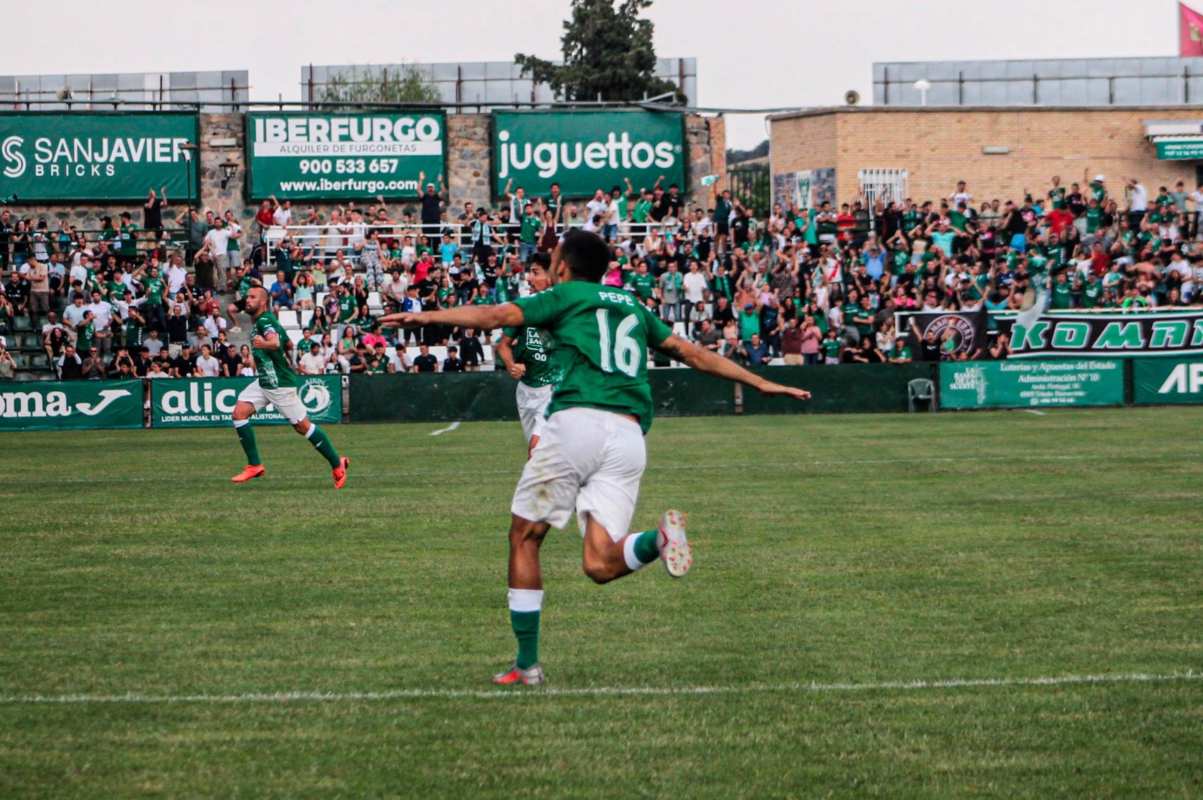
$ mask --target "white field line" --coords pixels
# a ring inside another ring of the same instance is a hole
[[[546,687],[528,690],[502,689],[489,690],[420,688],[379,691],[291,691],[267,693],[165,695],[134,693],[122,694],[0,695],[0,705],[185,704],[265,704],[296,702],[338,703],[436,699],[472,699],[487,700],[519,698],[689,696],[724,694],[817,694],[886,691],[935,691],[967,688],[1034,687],[1187,682],[1203,680],[1203,672],[1188,670],[1174,673],[1123,673],[1034,677],[963,678],[905,681],[818,683],[792,683],[661,687]]]
[[[647,471],[696,471],[717,470],[745,472],[749,470],[778,469],[797,467],[836,467],[854,465],[878,465],[1041,462],[1072,462],[1145,463],[1151,461],[1165,461],[1171,457],[1158,453],[1064,454],[930,456],[816,460],[800,457],[794,461],[713,463],[665,464],[650,464]],[[122,483],[162,483],[165,479],[161,476],[127,476],[108,478],[99,475],[86,477],[55,477],[55,485]],[[369,478],[436,478],[445,474],[460,474],[425,471],[395,471],[381,470],[371,472]],[[518,464],[513,469],[499,470],[473,470],[473,476],[509,476],[516,479],[522,469]],[[289,481],[308,480],[328,482],[329,476],[319,470],[314,470],[313,474],[293,474],[287,476]],[[192,482],[210,481],[228,483],[228,478],[220,476],[206,477],[191,477]],[[1183,454],[1182,461],[1197,461],[1195,454]],[[0,495],[9,493],[0,489]]]
[[[454,431],[460,427],[461,421],[454,421],[449,426],[431,432],[429,436],[438,436],[445,433]]]
[[[1038,416],[1047,416],[1046,412],[1038,410],[1032,409],[1023,409],[1024,412],[1027,413]]]

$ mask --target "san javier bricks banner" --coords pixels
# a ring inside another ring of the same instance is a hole
[[[939,366],[940,389],[939,404],[941,408],[954,409],[1114,405],[1124,401],[1124,362],[1116,360],[1099,359],[1079,360],[956,362],[942,362]]]
[[[900,312],[895,314],[895,327],[898,336],[907,336],[914,353],[919,357],[921,353],[921,342],[926,339],[940,343],[941,352],[953,356],[966,355],[971,356],[988,345],[986,330],[987,315],[984,311],[970,312]]]
[[[1203,404],[1203,359],[1148,358],[1133,360],[1133,394],[1132,399],[1134,404]]]
[[[15,202],[81,200],[113,201],[126,200],[144,201],[149,189],[165,190],[169,199],[194,199],[197,180],[193,152],[184,147],[198,142],[198,118],[192,113],[119,113],[23,112],[0,114],[0,198],[17,197]]]
[[[664,189],[675,183],[686,191],[686,158],[683,115],[676,113],[640,111],[561,111],[494,112],[492,116],[492,164],[494,196],[501,197],[509,180],[514,188],[523,187],[528,195],[548,195],[551,184],[559,182],[562,194],[569,197],[591,196],[599,187],[608,193],[615,186],[625,189],[624,178],[629,178],[635,189],[651,188],[662,174]]]
[[[79,381],[62,382],[14,382],[0,383],[0,431],[102,428],[140,428],[143,424],[143,386],[141,380],[119,381]]]
[[[1012,318],[999,317],[1000,330],[1010,333],[1010,358],[1053,357],[1065,356],[1124,357],[1169,354],[1203,354],[1203,311],[1185,311],[1071,314],[1054,312],[1046,313],[1027,328]]]
[[[195,427],[229,425],[238,394],[254,380],[248,377],[227,378],[156,379],[151,381],[151,427]],[[333,375],[306,377],[298,388],[298,393],[311,421],[325,423],[340,423],[342,415],[341,377]],[[270,405],[253,415],[254,424],[286,424],[287,420]]]
[[[443,111],[418,111],[329,114],[301,112],[287,113],[247,113],[245,122],[249,198],[263,199],[273,195],[280,199],[327,199],[388,197],[409,199],[420,195],[419,176],[424,173],[428,182],[435,182],[445,173],[446,119]]]

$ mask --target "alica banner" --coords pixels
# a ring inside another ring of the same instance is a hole
[[[105,428],[140,428],[143,424],[143,386],[140,380],[118,381],[80,381],[44,382],[37,381],[0,383],[0,431]]]
[[[151,427],[197,427],[229,425],[238,394],[255,379],[247,377],[225,378],[156,379],[151,382]],[[298,393],[311,421],[327,424],[340,422],[342,417],[342,400],[341,379],[338,375],[306,377],[298,388]],[[286,424],[287,420],[269,404],[253,416],[254,424]]]
[[[1079,360],[957,362],[949,361],[939,363],[939,407],[949,409],[1006,408],[1024,408],[1066,406],[1118,405],[1124,402],[1124,361],[1104,359],[1083,359]]]
[[[302,112],[288,113],[247,113],[246,118],[246,155],[248,167],[248,197],[261,200],[273,195],[280,199],[343,199],[384,197],[413,198],[420,194],[419,178],[424,172],[427,182],[435,183],[445,173],[446,119],[442,111],[323,114]]]
[[[169,199],[194,199],[196,183],[195,152],[185,146],[198,144],[198,119],[195,114],[167,113],[113,113],[27,112],[23,113],[0,113],[0,200],[16,203],[77,200],[116,201],[144,201],[150,189],[165,190]]]
[[[1170,355],[1203,354],[1203,311],[1069,314],[1052,312],[1044,314],[1029,326],[1020,325],[1014,318],[999,317],[1000,330],[1010,333],[1010,358],[1053,357],[1128,357],[1166,354]]]
[[[678,113],[639,111],[494,112],[492,116],[492,167],[494,196],[501,197],[508,182],[512,181],[512,189],[523,187],[528,195],[548,195],[552,183],[557,183],[566,197],[588,197],[600,188],[608,193],[615,185],[626,191],[623,178],[629,178],[635,190],[652,187],[661,175],[664,189],[675,183],[686,191],[686,157],[683,116]]]

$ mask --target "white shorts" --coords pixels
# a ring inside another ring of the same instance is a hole
[[[237,397],[238,402],[251,403],[258,412],[270,404],[291,423],[295,425],[307,416],[306,410],[299,398],[297,390],[292,387],[284,387],[273,389],[261,387],[259,381],[255,380],[244,389]]]
[[[545,414],[553,393],[553,387],[549,385],[538,387],[530,387],[519,380],[516,390],[516,398],[517,408],[525,439],[529,442],[534,435],[542,435],[542,429],[545,423]]]
[[[641,477],[647,461],[642,431],[638,423],[619,414],[588,408],[571,408],[556,412],[546,421],[540,434],[540,442],[527,462],[516,488],[511,508],[513,514],[528,520],[548,523],[560,529],[566,526],[575,510],[582,537],[586,529],[586,515],[592,515],[616,543],[627,535],[637,502]]]

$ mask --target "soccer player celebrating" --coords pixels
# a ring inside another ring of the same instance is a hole
[[[250,417],[270,403],[287,419],[298,433],[306,437],[331,466],[335,488],[340,490],[345,484],[349,459],[339,455],[324,432],[308,419],[296,388],[301,380],[289,365],[285,348],[289,340],[285,329],[271,312],[268,292],[259,285],[249,290],[245,298],[245,310],[253,319],[252,353],[258,377],[239,394],[233,413],[233,424],[249,463],[232,481],[242,483],[261,476],[265,473],[259,454]]]
[[[553,388],[560,376],[560,368],[552,356],[552,340],[548,331],[531,326],[517,327],[506,327],[496,349],[497,355],[511,376],[519,381],[516,390],[517,408],[524,435],[528,444],[528,455],[539,442],[539,435],[552,395]],[[545,291],[551,286],[550,257],[544,253],[535,253],[528,267],[528,281],[534,293]]]
[[[626,576],[659,558],[673,578],[685,575],[693,562],[681,512],[670,510],[662,515],[657,528],[628,534],[646,458],[643,436],[652,424],[653,404],[646,370],[649,345],[696,369],[744,384],[765,394],[807,399],[810,392],[774,383],[671,333],[670,329],[628,293],[599,284],[609,265],[608,246],[592,232],[569,230],[551,258],[557,285],[548,290],[507,304],[387,315],[380,323],[414,327],[437,324],[489,329],[530,326],[551,331],[563,375],[553,394],[538,447],[533,450],[516,487],[511,507],[508,607],[519,650],[512,668],[493,677],[494,684],[539,685],[545,680],[538,656],[539,628],[543,596],[539,548],[550,526],[563,528],[575,513],[584,538],[583,570],[595,582],[604,583]]]

